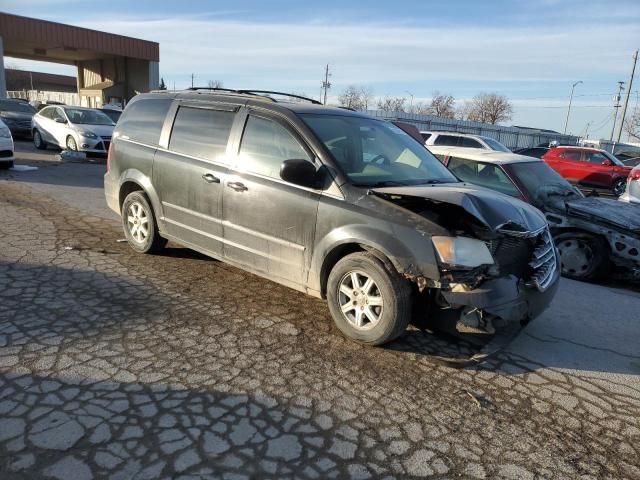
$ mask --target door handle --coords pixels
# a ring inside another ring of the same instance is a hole
[[[229,187],[238,192],[240,192],[248,190],[248,189],[243,183],[239,182],[231,182],[227,184]]]
[[[207,174],[203,174],[202,177],[207,183],[220,183],[220,179],[210,173],[205,173]]]

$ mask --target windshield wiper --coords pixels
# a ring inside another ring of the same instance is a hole
[[[405,182],[398,181],[392,180],[386,180],[384,181],[380,181],[372,183],[356,183],[353,185],[360,187],[373,188],[377,188],[393,186],[410,186]]]

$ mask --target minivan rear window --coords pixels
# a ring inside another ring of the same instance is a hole
[[[234,112],[190,107],[180,107],[177,113],[170,138],[169,147],[171,151],[209,160],[215,160],[226,151],[227,144],[235,114]]]
[[[157,99],[142,99],[129,104],[125,109],[118,123],[117,128],[118,133],[128,136],[132,140],[149,145],[157,146],[164,121],[172,101],[170,98],[161,98]]]

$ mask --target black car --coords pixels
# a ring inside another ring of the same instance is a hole
[[[106,108],[101,108],[97,110],[99,110],[105,114],[116,124],[122,114],[122,111],[114,109]]]
[[[15,99],[0,99],[0,117],[10,130],[14,138],[19,137],[24,137],[29,138],[31,134],[31,122],[33,115],[38,111],[26,101]]]
[[[543,161],[515,154],[470,153],[457,149],[446,152],[435,152],[453,173],[462,179],[521,199],[532,204],[544,212],[560,253],[563,276],[581,280],[598,280],[610,273],[619,273],[626,277],[640,278],[640,209],[637,205],[599,197],[586,197]]]
[[[536,158],[542,158],[543,155],[546,154],[550,147],[530,147],[528,148],[522,148],[514,150],[514,153],[521,155],[528,156]]]
[[[115,128],[104,182],[107,205],[121,215],[125,235],[131,247],[140,253],[159,252],[169,239],[210,256],[308,294],[326,299],[337,327],[352,340],[373,345],[389,342],[403,333],[416,306],[430,318],[451,317],[457,332],[491,334],[510,323],[523,325],[540,314],[553,298],[558,284],[559,264],[544,215],[520,200],[462,183],[419,143],[395,125],[357,112],[322,105],[311,99],[265,91],[194,89],[182,92],[157,92],[139,95],[129,103]],[[283,95],[299,102],[277,100]]]

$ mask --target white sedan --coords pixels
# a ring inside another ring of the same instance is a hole
[[[13,167],[14,161],[14,145],[11,133],[9,129],[4,122],[0,119],[0,169],[5,169]]]
[[[33,140],[36,148],[45,150],[49,144],[65,149],[93,153],[107,153],[115,124],[109,117],[99,110],[90,108],[63,106],[47,106],[33,116],[32,127]]]
[[[620,201],[635,203],[640,203],[640,164],[632,169],[629,175],[627,181],[626,189],[623,195],[619,197]]]

